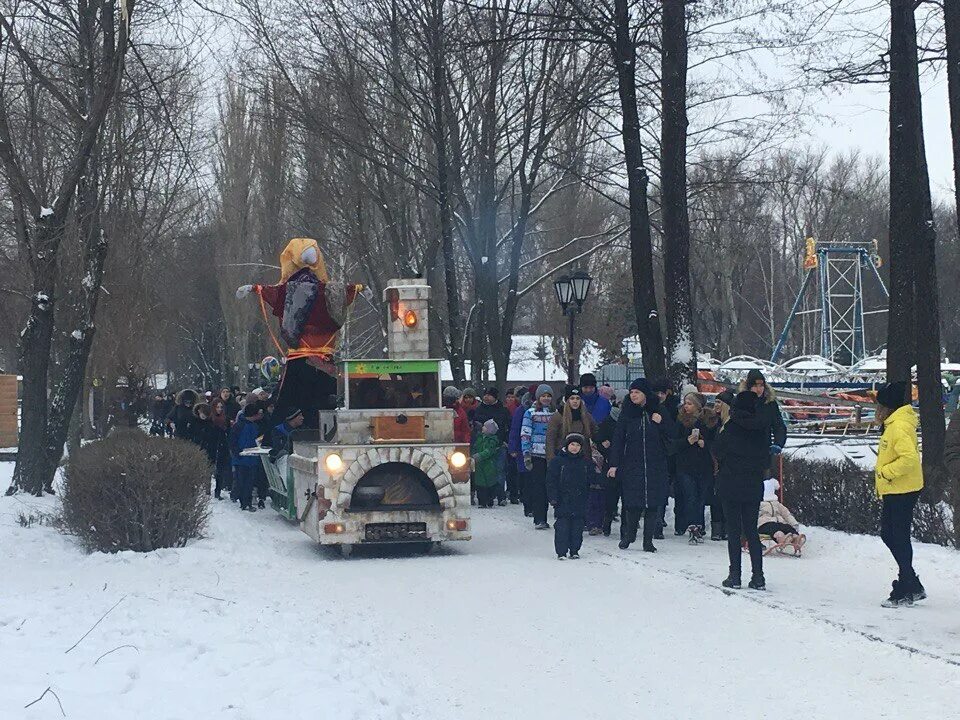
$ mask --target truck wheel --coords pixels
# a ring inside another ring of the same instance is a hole
[[[424,554],[432,554],[440,550],[441,544],[440,540],[431,542],[425,543],[424,550]]]
[[[353,551],[353,544],[340,544],[339,547],[340,553],[342,558],[346,559],[350,557]]]

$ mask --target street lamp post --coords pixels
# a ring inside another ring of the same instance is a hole
[[[569,317],[568,358],[567,370],[568,376],[568,384],[572,385],[576,382],[574,349],[575,337],[575,316],[581,312],[593,279],[584,271],[579,270],[569,275],[563,275],[554,282],[556,296],[564,314]]]

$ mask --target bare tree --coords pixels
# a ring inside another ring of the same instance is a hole
[[[0,15],[0,46],[5,64],[0,83],[0,159],[14,206],[19,244],[27,257],[33,282],[31,311],[21,338],[20,366],[23,377],[23,406],[21,440],[12,488],[37,494],[50,487],[66,436],[67,424],[81,388],[94,332],[94,320],[107,244],[101,229],[98,206],[99,156],[103,141],[102,129],[120,85],[129,44],[133,4],[125,0],[84,1],[78,4],[54,0],[19,7],[18,12]],[[70,350],[51,389],[49,372],[58,304],[64,294],[58,283],[61,247],[70,224],[75,222],[84,241],[84,272],[78,292],[81,322],[71,334]],[[41,128],[36,106],[23,107],[17,87],[31,84],[40,88],[54,114],[70,127],[62,148],[40,148],[34,141]],[[56,63],[47,61],[53,47],[62,60]],[[44,157],[44,149],[57,155]],[[18,136],[16,124],[24,123]]]

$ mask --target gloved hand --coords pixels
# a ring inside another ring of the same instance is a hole
[[[524,455],[524,467],[528,472],[532,470],[533,465],[533,461],[531,455]]]
[[[770,455],[780,455],[783,451],[783,447],[773,444],[770,448]]]
[[[236,297],[238,300],[242,300],[252,293],[254,289],[254,285],[242,285],[237,288],[236,293]]]

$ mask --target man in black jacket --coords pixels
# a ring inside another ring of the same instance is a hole
[[[769,442],[767,420],[757,412],[759,400],[753,392],[743,390],[734,398],[729,417],[714,441],[714,451],[719,463],[717,491],[722,501],[728,536],[729,574],[721,584],[725,587],[735,589],[741,588],[741,534],[747,538],[752,569],[751,589],[765,590],[762,562],[763,549],[758,534],[759,507],[763,494],[763,471],[769,458]]]
[[[767,438],[769,455],[774,456],[780,455],[786,443],[787,432],[780,407],[777,401],[774,390],[766,383],[765,378],[759,369],[754,368],[749,371],[745,382],[741,384],[740,391],[748,390],[754,393],[758,398],[756,411],[758,416],[763,419],[767,429],[765,437]],[[768,473],[770,472],[768,463]]]
[[[508,442],[511,423],[510,411],[499,401],[499,390],[495,387],[490,387],[484,390],[481,403],[477,405],[471,421],[482,426],[488,419],[496,422],[498,428],[497,435],[501,445],[501,452],[498,461],[498,483],[496,487],[496,494],[498,505],[506,505],[506,491],[505,487],[506,471],[506,447]]]

